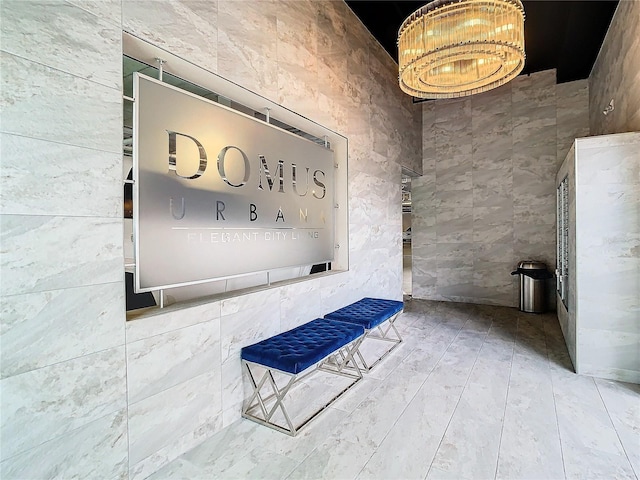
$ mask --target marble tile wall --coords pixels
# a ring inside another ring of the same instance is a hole
[[[400,299],[402,280],[401,220],[401,166],[421,174],[421,112],[396,85],[397,67],[343,1],[127,0],[76,1],[50,0],[35,1],[9,0],[2,2],[1,105],[3,113],[0,198],[2,299],[1,354],[2,421],[1,478],[144,478],[238,418],[243,397],[239,352],[242,346],[320,316],[366,295]],[[195,303],[149,312],[126,323],[123,277],[121,152],[122,118],[122,29],[277,102],[346,136],[349,142],[350,239],[350,271],[219,301]]]
[[[557,163],[558,167],[564,162],[565,158],[575,139],[589,136],[589,119],[588,115],[576,115],[575,112],[584,109],[584,106],[589,104],[589,81],[587,79],[566,83],[556,85],[557,115]]]
[[[590,134],[595,135],[640,131],[640,75],[640,4],[637,0],[620,0],[604,41],[589,78],[590,112]],[[615,109],[607,115],[602,114],[613,98]]]
[[[576,242],[575,263],[577,267],[576,284],[578,371],[583,374],[640,384],[640,257],[638,253],[640,249],[640,132],[585,138],[576,142]]]
[[[0,172],[0,276],[0,339],[1,439],[0,477],[5,478],[126,478],[128,471],[127,395],[125,343],[125,302],[122,270],[121,95],[121,34],[119,2],[111,2],[108,18],[64,1],[6,1],[1,2],[0,106],[2,110]]]
[[[423,177],[412,181],[413,296],[419,298],[512,306],[518,306],[518,277],[509,275],[520,260],[534,259],[544,261],[551,270],[555,269],[555,178],[560,154],[564,158],[574,138],[588,134],[588,88],[586,80],[556,85],[554,70],[519,77],[497,89],[468,98],[423,103]]]
[[[148,7],[144,2],[125,0],[123,4],[123,29],[232,80],[346,136],[349,141],[350,272],[222,300],[205,325],[185,319],[197,313],[186,309],[169,314],[186,321],[164,320],[164,313],[145,320],[140,327],[135,320],[127,324],[128,344],[136,349],[134,357],[128,349],[130,416],[130,478],[142,478],[239,418],[245,391],[239,358],[241,347],[313,319],[364,296],[401,299],[401,246],[400,166],[421,171],[419,109],[395,85],[396,67],[343,2],[272,1],[242,2],[223,0],[208,3],[185,1],[164,4],[157,18],[147,15]],[[182,428],[173,436],[154,427],[153,413],[161,417],[173,404],[171,419]],[[182,34],[194,17],[208,17],[206,29],[192,28],[187,41]],[[148,370],[156,348],[165,349],[165,365]],[[216,28],[218,41],[209,54],[208,45]],[[205,408],[197,400],[204,395],[211,399]],[[176,343],[190,347],[189,354],[182,354]],[[139,382],[133,382],[132,375],[138,371],[142,374]],[[169,325],[157,331],[157,321]]]

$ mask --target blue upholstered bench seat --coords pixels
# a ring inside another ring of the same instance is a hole
[[[305,324],[247,347],[242,348],[241,358],[246,361],[252,362],[292,374],[298,374],[364,334],[364,327],[356,324],[334,321],[328,321],[324,319],[316,319]]]
[[[326,315],[325,319],[335,320],[357,324],[368,330],[373,329],[403,309],[403,302],[391,300],[371,298],[364,298],[356,302]]]

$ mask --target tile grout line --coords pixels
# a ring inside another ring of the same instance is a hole
[[[53,367],[69,362],[76,361],[85,357],[94,355],[101,354],[107,351],[116,349],[125,346],[124,342],[115,345],[98,350],[78,355],[67,359],[63,359],[50,364],[39,366],[27,371],[21,372],[4,377],[0,378],[0,382],[14,378],[19,376],[28,374],[42,370],[48,368]]]
[[[126,419],[125,426],[126,424],[127,446],[127,468],[126,477],[128,480],[131,476],[131,457],[130,453],[131,449],[131,445],[129,425],[129,420],[130,416],[129,411],[130,404],[129,399],[129,365],[127,349],[128,345],[126,339],[127,333],[125,324],[124,334],[125,340],[124,346],[125,378],[125,392],[126,414]],[[125,321],[126,324],[126,318]]]
[[[294,473],[312,454],[317,451],[319,446],[323,444],[320,441],[317,446],[310,451],[292,470],[285,478],[286,479],[290,478]],[[381,387],[382,383],[392,374],[395,369],[399,367],[402,362],[396,366],[384,379],[374,379],[372,376],[371,378],[379,382],[380,384],[370,392],[367,396],[367,397],[372,394]],[[359,471],[355,477],[353,478],[357,478],[362,472],[370,460],[377,450],[377,448],[375,449],[367,461]],[[359,405],[366,400],[366,396],[359,404],[354,407],[354,410],[348,413],[345,418],[348,418]],[[325,440],[331,437],[332,432],[331,430],[324,438]],[[430,332],[434,330],[438,326],[434,326],[430,331]],[[337,410],[341,410],[334,407],[330,407]],[[435,367],[435,366],[431,369],[432,372]],[[394,421],[394,426],[397,421],[397,418],[395,423]],[[386,434],[385,436],[382,441],[386,438]],[[403,408],[403,413],[406,408],[406,406],[404,410]],[[399,417],[402,416],[402,412]],[[427,379],[429,376],[428,374]],[[437,366],[437,361],[436,364]],[[425,381],[426,383],[426,378]],[[409,403],[411,402],[410,400]]]
[[[31,446],[24,450],[14,453],[0,461],[0,465],[4,465],[10,460],[14,460],[19,456],[36,449],[41,448],[48,443],[52,443],[81,430],[94,423],[114,414],[122,409],[115,409],[117,410],[110,411],[95,418],[64,433],[58,435],[36,445]],[[26,480],[21,478],[18,480]]]
[[[451,422],[457,410],[458,406],[467,387],[470,377],[473,372],[480,354],[482,348],[486,342],[487,337],[491,327],[490,327],[484,335],[483,341],[474,360],[474,362],[470,369],[466,379],[462,390],[451,415],[448,421],[437,448],[436,447],[435,453],[428,470],[424,478],[426,480],[428,477],[438,452],[440,449],[445,436],[449,428]],[[465,322],[465,326],[472,319],[468,318],[467,322]],[[462,330],[463,326],[460,331]]]
[[[123,153],[120,151],[105,150],[100,148],[89,146],[64,142],[58,140],[39,137],[18,132],[14,132],[0,128],[0,135],[14,136],[20,138],[42,142],[51,143],[57,145],[92,151],[92,152],[105,153],[111,154],[115,156],[122,157]]]
[[[0,295],[0,299],[8,299],[19,296],[27,295],[46,294],[50,292],[56,292],[83,288],[96,287],[116,284],[124,282],[124,280],[115,280],[99,283],[75,285],[43,290],[26,291],[19,293],[4,294]],[[0,216],[21,216],[19,217],[32,216],[59,217],[68,218],[79,218],[117,219],[116,217],[97,217],[75,216],[69,217],[65,215],[30,215],[14,214],[0,213]]]
[[[553,399],[555,418],[556,416],[556,426],[557,430],[563,469],[564,478],[567,479],[566,466],[562,438],[559,423],[559,419],[557,410],[557,406],[555,390],[553,378],[550,367],[549,352],[549,346],[547,340],[547,335],[548,329],[546,328],[548,323],[547,321],[543,321],[543,329],[545,342],[545,346],[547,362],[547,369],[549,373],[549,377],[551,385]]]
[[[630,459],[624,444],[614,423],[606,403],[603,397],[597,382],[595,378],[592,377],[596,389],[606,411],[612,426],[620,443],[621,447],[630,466],[632,471],[636,476],[636,478],[640,478],[640,472],[636,472],[633,464]]]
[[[513,367],[513,362],[515,354],[515,348],[518,338],[518,333],[520,329],[520,319],[518,315],[516,315],[516,330],[512,344],[512,350],[509,375],[509,379],[506,393],[502,419],[502,423],[499,441],[498,442],[498,454],[496,459],[496,463],[494,479],[495,480],[498,478],[498,473],[500,454],[502,446],[502,440],[503,436],[507,410],[512,377]]]
[[[23,54],[4,49],[0,49],[1,52],[19,59],[26,62],[32,63],[41,67],[55,71],[71,77],[75,79],[78,79],[116,91],[122,94],[122,82],[115,86],[96,81],[80,75],[69,72],[58,67],[24,56]],[[112,22],[110,26],[115,26]],[[87,11],[81,8],[80,8],[80,10]]]
[[[408,407],[415,398],[424,384],[425,384],[439,363],[451,346],[459,336],[462,330],[464,325],[459,328],[456,334],[442,354],[437,361],[430,370],[424,381],[420,385],[416,391],[402,411],[396,419],[391,427],[384,436],[379,444],[381,445],[393,429]],[[367,461],[359,471],[357,475],[353,478],[358,478],[364,470],[373,456],[377,452],[378,446],[374,451]],[[433,327],[430,331],[431,332],[444,323],[441,320],[438,325]]]

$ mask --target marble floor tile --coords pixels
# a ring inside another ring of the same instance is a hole
[[[481,349],[459,403],[444,435],[427,477],[428,479],[443,478],[460,479],[491,478],[495,476],[504,412],[510,375],[513,350],[513,338],[504,340],[499,332],[494,331],[489,333]]]
[[[559,370],[552,375],[555,401],[567,479],[604,478],[610,476],[617,479],[634,479],[635,475],[618,436],[611,419],[599,394],[593,378],[584,376],[578,376]],[[583,458],[590,458],[589,462],[582,462]]]
[[[359,478],[424,478],[440,444],[442,436],[455,409],[476,357],[473,352],[477,353],[483,341],[474,335],[468,336],[458,335],[446,351],[421,388],[365,467]],[[460,345],[467,347],[462,355]],[[412,462],[410,458],[421,459]]]
[[[204,473],[202,468],[182,458],[178,458],[153,474],[146,479],[151,480],[158,480],[171,478],[177,480],[195,480],[204,477]]]
[[[293,471],[286,479],[290,480],[307,479],[355,479],[374,451],[370,445],[356,441],[350,441],[343,438],[330,437],[316,449],[299,465]]]
[[[640,385],[601,379],[595,379],[596,385],[629,460],[636,476],[640,478]]]
[[[353,412],[358,405],[371,395],[373,391],[377,389],[381,385],[382,381],[368,376],[364,378],[353,387],[350,392],[339,399],[331,406],[334,408],[339,409],[349,413]]]
[[[286,478],[294,469],[298,465],[297,461],[291,459],[264,449],[258,449],[251,452],[243,457],[229,468],[222,471],[205,472],[204,478],[213,478],[235,480],[239,479],[266,480]]]
[[[420,391],[399,419],[380,446],[375,451],[357,479],[388,479],[392,478],[423,479],[427,473],[432,460],[437,451],[456,403],[456,394],[442,396],[432,394],[427,385]]]
[[[517,337],[515,346],[500,446],[496,478],[501,479],[523,478],[532,479],[544,478],[548,479],[565,478],[564,469],[551,376],[546,358],[546,347],[542,323],[538,324],[519,316]]]
[[[397,322],[405,342],[337,402],[312,421],[297,437],[290,437],[245,419],[235,422],[152,475],[151,479],[269,478],[278,479],[499,479],[566,479],[637,478],[640,467],[640,386],[574,375],[556,315],[527,315],[513,308],[412,300],[405,302],[405,313]],[[336,385],[336,380],[307,378],[301,391],[303,401],[312,403],[319,393]]]

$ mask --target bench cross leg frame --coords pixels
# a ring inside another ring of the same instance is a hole
[[[242,416],[256,422],[295,437],[301,429],[363,378],[362,372],[355,358],[359,353],[359,347],[365,337],[362,336],[337,350],[318,363],[315,367],[306,371],[294,374],[242,359],[243,371],[248,375],[253,391],[244,404]],[[317,371],[321,371],[349,378],[354,381],[300,423],[295,425],[286,407],[286,396],[298,382]],[[279,387],[274,377],[274,372],[289,378],[283,386]],[[281,425],[272,420],[277,412],[281,412],[287,425]],[[257,380],[252,366],[265,370],[262,376]]]
[[[403,340],[395,325],[395,321],[402,311],[400,311],[381,324],[369,330],[365,330],[364,340],[365,339],[379,340],[391,343],[391,346],[378,358],[369,366],[359,349],[356,353],[356,355],[361,362],[360,369],[366,373],[370,372],[375,366],[389,355]]]

